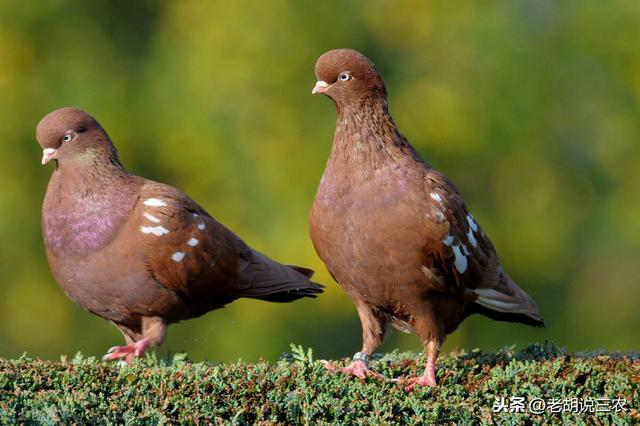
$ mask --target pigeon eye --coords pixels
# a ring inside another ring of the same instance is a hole
[[[351,77],[349,72],[343,72],[339,74],[338,79],[343,82],[346,81],[350,80]]]
[[[73,139],[73,135],[72,132],[68,132],[70,133],[66,133],[62,138],[63,143],[64,142],[68,142],[72,140]]]

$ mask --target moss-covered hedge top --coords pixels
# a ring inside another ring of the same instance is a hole
[[[531,345],[518,352],[507,349],[496,352],[474,351],[449,354],[441,357],[437,366],[438,387],[420,388],[410,393],[405,392],[401,383],[371,379],[365,382],[338,374],[330,374],[313,356],[311,351],[296,347],[275,364],[265,362],[224,364],[190,363],[180,354],[160,361],[152,355],[132,366],[121,366],[78,355],[73,359],[56,362],[31,359],[25,356],[16,360],[0,360],[0,423],[48,424],[69,423],[117,424],[231,423],[236,424],[272,423],[277,424],[422,424],[427,423],[498,424],[640,424],[640,354],[586,353],[570,355],[553,344]],[[422,373],[423,355],[395,353],[376,357],[371,366],[391,379]]]

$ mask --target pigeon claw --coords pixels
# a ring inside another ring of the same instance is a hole
[[[118,351],[119,346],[114,346],[112,347],[107,350],[107,354],[110,354],[116,351],[117,349]]]
[[[126,357],[134,353],[134,349],[129,346],[117,346],[109,349],[105,355],[101,359],[105,361],[116,360]]]
[[[146,339],[143,339],[139,341],[132,344],[121,346],[116,346],[109,348],[106,354],[102,358],[102,360],[107,361],[113,360],[124,359],[128,362],[132,361],[134,357],[139,357],[143,355],[148,347],[148,343]]]
[[[350,366],[341,369],[342,373],[348,375],[352,375],[361,379],[365,381],[366,377],[372,373],[363,361],[359,360],[354,360]]]
[[[333,373],[340,372],[348,376],[353,376],[357,377],[362,380],[366,380],[367,377],[371,377],[380,379],[384,379],[383,375],[374,371],[370,370],[367,366],[364,361],[360,360],[355,360],[347,367],[341,368],[337,367],[331,363],[323,360],[323,364],[326,369]]]
[[[410,392],[414,390],[416,386],[425,386],[432,387],[436,386],[435,376],[431,374],[425,375],[417,377],[413,377],[408,379],[404,382],[405,386],[404,387],[405,391]]]
[[[326,360],[320,360],[322,363],[325,369],[326,369],[330,372],[335,373],[338,369],[338,367],[337,367],[330,362]]]

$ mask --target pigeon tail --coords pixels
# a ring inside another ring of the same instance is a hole
[[[253,250],[253,258],[249,264],[248,271],[251,275],[251,286],[247,289],[243,291],[242,297],[250,298],[274,302],[289,302],[304,297],[316,298],[318,294],[323,292],[323,286],[308,279],[313,275],[314,271],[310,269],[293,265],[282,265],[270,259],[261,253]]]
[[[287,266],[294,269],[295,270],[308,278],[312,278],[315,272],[314,270],[307,268],[294,265],[285,265]]]
[[[544,327],[544,320],[540,314],[537,306],[534,300],[515,283],[505,272],[501,270],[498,283],[495,287],[487,288],[477,288],[472,291],[478,296],[475,302],[476,305],[471,307],[472,313],[480,313],[496,320],[511,322],[518,322],[529,325],[540,327]]]
[[[299,288],[277,292],[278,293],[273,293],[262,296],[256,296],[250,297],[255,299],[272,302],[281,303],[291,302],[304,297],[315,298],[318,294],[323,292],[322,286],[313,282],[309,282],[314,285],[314,287],[304,288]]]

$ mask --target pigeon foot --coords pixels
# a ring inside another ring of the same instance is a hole
[[[432,387],[436,386],[435,372],[429,374],[425,374],[421,376],[409,378],[404,381],[405,386],[404,387],[405,391],[410,392],[414,390],[416,386],[427,386]]]
[[[365,362],[361,360],[354,360],[348,367],[340,368],[327,361],[323,361],[324,367],[332,373],[339,372],[349,376],[354,376],[364,380],[368,377],[372,377],[380,379],[384,379],[383,375],[369,369]]]
[[[124,358],[127,362],[131,363],[135,357],[141,357],[149,347],[149,343],[148,339],[144,338],[139,341],[132,344],[121,346],[116,346],[112,347],[108,350],[106,355],[104,355],[102,359],[106,361],[109,360],[115,360]]]

